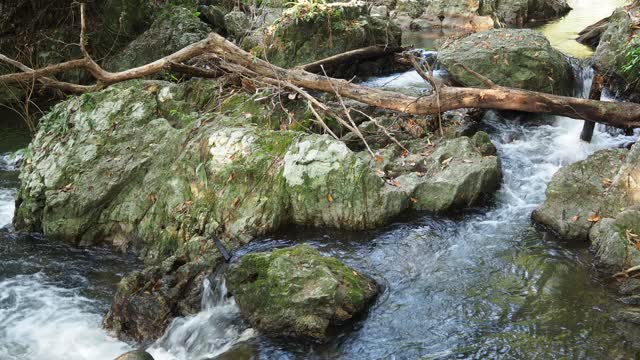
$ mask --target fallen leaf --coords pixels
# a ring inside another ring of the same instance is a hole
[[[288,95],[288,99],[291,100],[295,100],[297,96],[297,94],[293,93],[292,93]]]
[[[331,202],[329,203],[333,202],[333,196],[332,198],[331,194],[327,194],[327,198],[328,202]]]
[[[580,216],[578,215],[574,216],[571,219],[572,223],[576,223],[580,218]]]
[[[240,201],[239,197],[236,197],[232,202],[232,204],[233,208],[237,208],[239,203],[239,199]]]
[[[426,175],[425,174],[421,172],[416,172],[416,174],[418,177],[422,177]]]
[[[376,169],[375,173],[380,177],[385,177],[386,175],[386,174],[383,170],[377,169]]]
[[[355,271],[352,271],[353,275],[358,276],[360,275]]]
[[[612,183],[612,180],[607,178],[606,178],[602,180],[602,185],[604,189],[606,189],[610,187]]]
[[[63,192],[68,192],[72,190],[73,183],[70,183],[66,185],[60,190]]]
[[[469,159],[463,159],[463,162],[466,163],[473,163],[473,161]]]
[[[590,222],[595,223],[601,220],[601,218],[598,213],[596,213],[591,215],[586,219]]]
[[[410,153],[406,150],[403,150],[403,151],[400,156],[403,158],[407,157],[409,154]]]
[[[379,163],[383,163],[384,162],[384,158],[383,157],[379,155],[375,155],[375,161]]]
[[[410,201],[413,203],[417,203],[418,200],[415,198],[414,197],[410,197]]]
[[[149,201],[153,204],[155,204],[157,200],[157,195],[152,193],[148,195],[148,197]]]

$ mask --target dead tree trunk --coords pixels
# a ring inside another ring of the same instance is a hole
[[[470,72],[481,80],[487,88],[442,87],[437,91],[425,96],[417,97],[408,96],[400,93],[362,86],[347,81],[314,74],[299,68],[287,70],[266,62],[243,50],[219,35],[212,33],[205,39],[190,45],[168,56],[145,65],[124,71],[112,73],[101,68],[88,54],[84,45],[85,39],[84,4],[81,4],[81,22],[82,26],[80,44],[84,57],[39,69],[30,69],[0,54],[0,59],[17,66],[22,72],[0,76],[0,83],[25,83],[30,84],[39,81],[40,85],[65,89],[78,93],[94,91],[119,82],[152,75],[164,69],[172,69],[186,71],[182,66],[175,65],[203,54],[215,54],[223,61],[222,68],[265,83],[286,83],[302,88],[337,94],[366,104],[386,109],[418,115],[436,114],[449,110],[463,108],[475,108],[519,111],[557,115],[578,119],[587,120],[622,128],[640,127],[640,104],[605,102],[554,95],[499,86],[475,72]],[[59,82],[49,77],[57,73],[72,69],[84,69],[97,79],[96,86],[85,86]]]
[[[596,100],[600,100],[604,84],[604,77],[600,73],[596,73],[593,79],[589,95],[589,99]],[[595,127],[595,122],[586,120],[584,124],[581,132],[580,139],[586,142],[591,142],[593,135]]]

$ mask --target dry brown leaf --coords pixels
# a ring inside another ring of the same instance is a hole
[[[594,223],[595,223],[601,220],[601,218],[599,214],[597,213],[588,216],[587,221]]]
[[[327,198],[328,202],[331,202],[329,203],[333,202],[333,196],[332,198],[331,194],[327,194]]]
[[[410,197],[410,201],[413,203],[417,203],[418,200],[415,198],[414,197]]]
[[[232,204],[233,208],[237,208],[240,200],[239,197],[236,197],[232,202]]]
[[[375,155],[375,161],[379,163],[383,163],[384,162],[384,158],[383,157],[379,155]]]
[[[578,215],[574,216],[571,219],[572,223],[576,223],[580,218],[580,216]]]
[[[607,189],[608,188],[611,186],[612,182],[612,180],[607,178],[606,178],[602,180],[602,184],[603,188]]]

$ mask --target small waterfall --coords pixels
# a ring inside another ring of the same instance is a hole
[[[244,324],[240,316],[239,310],[233,298],[228,296],[223,276],[219,273],[212,282],[208,279],[204,279],[203,286],[202,309],[197,315],[175,319],[168,328],[163,336],[147,350],[157,360],[190,360],[211,358],[227,351],[234,345],[240,342],[245,341],[255,336],[255,331]]]

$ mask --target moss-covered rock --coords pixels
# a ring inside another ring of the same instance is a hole
[[[378,287],[372,279],[346,266],[336,259],[322,256],[314,249],[306,245],[300,245],[295,247],[276,250],[264,253],[256,253],[245,255],[227,271],[226,280],[229,291],[233,294],[242,313],[257,329],[269,336],[299,337],[321,342],[327,340],[327,332],[330,327],[341,325],[363,311],[378,292]]]
[[[179,50],[206,37],[210,29],[199,17],[199,13],[193,8],[181,6],[167,5],[156,16],[150,28],[143,33],[130,43],[121,51],[111,59],[106,62],[105,66],[108,70],[117,71],[123,70],[149,63]]]
[[[113,360],[154,360],[154,358],[148,352],[141,350],[134,350],[123,354],[119,356],[115,359]]]
[[[266,51],[266,56],[269,61],[279,66],[288,67],[304,64],[344,52],[372,45],[379,45],[398,46],[401,42],[401,30],[386,19],[369,16],[369,11],[363,2],[339,3],[321,3],[303,2],[285,11],[281,17],[271,26],[264,29],[265,34],[261,44],[250,43],[244,47],[252,46],[255,55],[263,56]]]
[[[638,234],[640,234],[640,211],[636,208],[632,208],[621,212],[614,218],[605,218],[595,223],[590,230],[589,237],[591,244],[591,249],[595,256],[596,263],[600,268],[608,273],[613,274],[634,266],[640,265],[640,251],[635,243],[639,241]]]
[[[521,26],[529,22],[548,20],[562,16],[571,9],[566,0],[486,0],[482,1],[474,0],[433,0],[428,3],[426,10],[428,14],[447,17],[456,16],[489,15],[493,16],[498,19],[501,23]]]
[[[593,58],[593,62],[600,72],[605,74],[614,75],[623,80],[625,86],[628,84],[632,85],[632,90],[640,94],[640,87],[638,67],[633,68],[632,71],[625,71],[624,67],[630,60],[627,56],[628,50],[634,48],[640,48],[639,30],[632,20],[630,16],[636,17],[640,16],[640,6],[626,8],[620,8],[614,11],[610,18],[608,27],[602,35],[599,43]]]
[[[564,167],[554,175],[546,190],[546,199],[542,206],[534,211],[532,215],[533,220],[547,227],[565,238],[586,241],[593,223],[589,218],[600,217],[612,217],[620,210],[618,206],[614,206],[603,200],[608,197],[610,191],[609,182],[615,177],[624,161],[628,151],[623,149],[600,151],[583,160]]]
[[[563,54],[553,48],[545,37],[537,31],[525,29],[502,29],[481,32],[456,40],[440,49],[438,59],[447,69],[455,81],[465,86],[482,86],[481,82],[462,67],[455,64],[462,64],[483,75],[500,85],[504,86],[564,95],[572,95],[574,79],[572,67]]]

